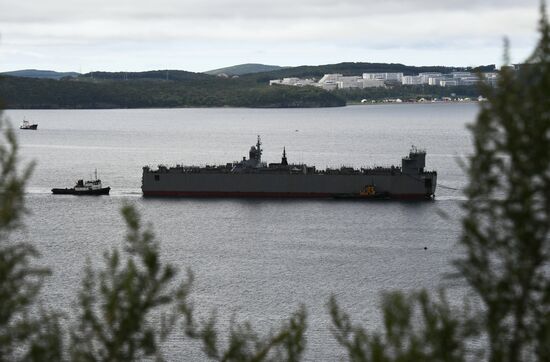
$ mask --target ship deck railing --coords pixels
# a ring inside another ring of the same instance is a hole
[[[316,169],[315,166],[307,166],[299,164],[293,164],[283,167],[279,165],[275,165],[275,167],[255,168],[241,168],[235,173],[234,164],[229,163],[225,165],[188,166],[178,165],[172,167],[168,167],[164,165],[158,165],[157,169],[145,166],[143,171],[151,173],[185,173],[194,174],[198,173],[207,174],[214,174],[218,173],[227,174],[297,174],[320,175],[394,175],[403,172],[400,166],[380,166],[356,168],[345,166],[338,168],[334,168]],[[422,171],[422,174],[428,175],[432,174],[436,175],[437,171]]]

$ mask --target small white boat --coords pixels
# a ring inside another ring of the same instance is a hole
[[[38,124],[32,124],[29,122],[25,120],[23,120],[23,121],[19,128],[25,130],[37,130],[38,126]]]

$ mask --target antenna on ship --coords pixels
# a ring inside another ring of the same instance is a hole
[[[283,154],[281,164],[284,165],[288,165],[286,154],[286,147],[284,147],[283,150]]]
[[[261,142],[260,135],[258,135],[257,138],[257,142],[256,146],[258,154],[258,161],[261,161],[261,157],[262,153],[261,146],[262,143]]]

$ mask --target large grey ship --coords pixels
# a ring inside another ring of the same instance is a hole
[[[143,167],[142,190],[144,196],[191,197],[264,197],[287,198],[353,198],[376,199],[432,199],[435,194],[437,175],[436,171],[424,171],[426,152],[413,147],[407,156],[402,158],[401,166],[362,168],[343,167],[336,169],[317,170],[314,166],[303,164],[288,164],[285,148],[280,163],[266,163],[262,161],[262,150],[259,135],[256,145],[250,148],[249,157],[236,162],[206,167],[177,165],[171,168],[161,165],[154,169],[147,166]]]

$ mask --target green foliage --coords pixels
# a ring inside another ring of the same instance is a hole
[[[124,255],[115,249],[105,254],[105,269],[96,272],[88,265],[79,298],[78,325],[72,329],[71,358],[76,361],[131,361],[153,356],[160,357],[159,343],[164,339],[170,330],[172,323],[160,323],[168,320],[157,314],[157,322],[152,321],[160,307],[168,306],[176,301],[178,290],[171,286],[177,271],[170,265],[163,265],[159,259],[159,247],[152,232],[148,229],[142,230],[139,216],[133,208],[126,206],[121,210],[128,228],[126,249]],[[183,290],[188,289],[188,282],[184,282],[179,288]]]
[[[222,107],[226,106],[239,107],[305,107],[344,106],[346,100],[336,95],[318,88],[308,87],[301,88],[293,87],[271,87],[266,84],[262,85],[250,80],[238,79],[227,79],[209,75],[177,71],[170,71],[169,81],[165,79],[166,71],[127,73],[115,73],[95,72],[81,77],[58,80],[8,77],[0,77],[0,98],[4,99],[8,108],[137,108],[160,107]]]
[[[334,297],[329,301],[329,309],[333,324],[333,334],[340,344],[347,350],[349,359],[358,362],[415,361],[465,361],[467,339],[476,333],[476,325],[472,323],[462,323],[470,317],[450,308],[442,293],[439,301],[431,301],[426,291],[406,295],[399,292],[389,293],[383,296],[382,310],[384,321],[382,331],[369,332],[360,326],[353,325],[348,315],[340,309]]]
[[[208,321],[201,323],[196,322],[193,317],[193,309],[187,302],[179,304],[179,309],[184,317],[184,330],[187,337],[202,341],[205,354],[210,358],[217,361],[251,362],[256,361],[284,361],[295,362],[300,361],[305,347],[306,312],[304,307],[294,313],[284,325],[277,330],[262,338],[254,331],[249,323],[237,324],[232,322],[228,339],[228,345],[224,352],[220,350],[215,318],[213,314]]]
[[[169,264],[162,264],[159,258],[159,246],[149,228],[143,229],[138,215],[133,207],[125,206],[122,211],[128,229],[125,255],[115,249],[105,255],[105,267],[97,271],[88,265],[79,298],[77,324],[72,328],[70,359],[76,361],[131,361],[154,357],[162,360],[161,342],[173,331],[177,321],[181,320],[184,336],[203,342],[205,355],[218,361],[260,361],[275,360],[298,361],[304,349],[305,341],[306,314],[304,308],[297,312],[277,332],[261,338],[248,323],[232,325],[228,338],[228,347],[224,350],[220,346],[214,318],[201,323],[194,319],[192,306],[187,300],[191,290],[192,274],[178,287],[173,287],[177,271]]]
[[[471,128],[474,138],[474,155],[469,161],[468,172],[471,181],[465,192],[469,199],[464,206],[467,215],[463,221],[463,233],[461,241],[468,253],[457,264],[461,273],[483,302],[483,319],[485,323],[491,361],[550,360],[550,278],[548,272],[550,268],[550,98],[550,37],[549,26],[543,9],[540,30],[542,36],[536,51],[518,71],[508,68],[503,69],[498,88],[483,90],[488,102],[484,103],[477,121]]]
[[[348,316],[339,309],[334,300],[329,303],[336,337],[347,350],[352,361],[454,361],[473,360],[504,361],[550,361],[550,97],[550,28],[543,5],[540,27],[541,39],[532,57],[517,72],[510,67],[503,68],[497,89],[482,85],[482,94],[489,100],[483,104],[476,123],[471,126],[475,151],[466,167],[470,181],[465,191],[468,199],[464,204],[465,212],[461,244],[465,250],[465,256],[455,262],[460,273],[474,293],[474,299],[482,304],[476,313],[459,313],[451,311],[444,299],[433,303],[425,292],[409,296],[397,293],[385,297],[383,305],[384,332],[369,332],[351,323]],[[487,341],[480,354],[468,347],[469,339],[476,336]],[[413,318],[414,313],[421,313],[417,318]]]
[[[60,328],[58,321],[58,316],[45,311],[36,316],[39,307],[35,304],[43,279],[48,273],[47,269],[37,268],[32,265],[33,260],[37,258],[38,254],[35,248],[29,244],[10,240],[10,232],[17,228],[21,227],[21,217],[25,211],[23,201],[23,192],[25,184],[32,170],[32,164],[20,172],[17,168],[17,144],[13,130],[0,118],[0,129],[2,133],[0,144],[0,361],[33,360],[38,361],[45,357],[49,359],[59,359],[62,349],[62,341],[59,334]]]
[[[20,221],[21,216],[25,211],[23,204],[23,198],[25,182],[32,172],[32,164],[30,165],[19,174],[17,167],[17,154],[18,146],[15,135],[12,128],[5,124],[5,123],[0,117],[0,129],[4,138],[0,144],[0,208],[0,237],[6,238],[10,231],[21,226]]]
[[[231,76],[235,75],[239,76],[254,73],[267,72],[282,69],[286,67],[284,67],[273,65],[269,65],[253,63],[245,63],[247,64],[242,64],[211,70],[204,73],[212,75],[225,74]]]
[[[79,73],[73,72],[60,72],[45,70],[26,69],[26,70],[11,71],[5,72],[0,73],[0,75],[12,76],[21,77],[43,78],[56,79],[60,79],[64,77],[75,77],[79,75]]]

